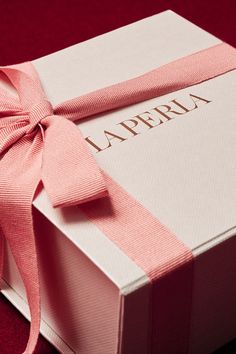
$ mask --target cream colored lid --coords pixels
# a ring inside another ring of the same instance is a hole
[[[154,107],[165,104],[175,99],[186,105],[190,105],[189,93],[208,99],[210,103],[199,102],[199,108],[150,130],[142,130],[142,133],[121,143],[116,143],[110,148],[98,153],[91,148],[100,166],[116,181],[163,223],[169,227],[196,255],[233,234],[236,222],[234,207],[236,203],[235,172],[236,140],[234,134],[236,128],[235,71],[220,77],[189,88],[116,111],[91,120],[83,121],[79,126],[85,137],[90,136],[101,144],[104,144],[103,130],[117,131],[117,123],[133,117]],[[220,43],[218,39],[192,24],[171,11],[167,11],[39,59],[33,62],[38,72],[49,99],[55,104],[111,84],[137,76],[168,62]],[[145,273],[92,224],[74,208],[67,210],[74,215],[72,223],[66,223],[59,210],[53,210],[48,201],[46,195],[43,191],[34,202],[34,205],[86,254],[122,289],[127,289],[131,283],[137,286],[147,281]],[[121,266],[117,267],[118,259]],[[82,217],[84,222],[79,222]]]

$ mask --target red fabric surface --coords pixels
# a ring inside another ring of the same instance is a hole
[[[26,0],[22,1],[0,0],[0,12],[1,16],[0,27],[1,38],[0,43],[0,65],[6,65],[34,59],[53,52],[111,30],[165,10],[170,9],[181,15],[230,44],[236,46],[236,23],[235,19],[236,9],[236,0],[197,1],[185,0],[144,0],[128,1],[122,0],[118,1],[100,0],[70,0],[66,1],[46,0],[34,1]],[[4,297],[0,295],[0,354],[18,354],[23,351],[27,339],[29,327],[28,323],[12,306]],[[41,337],[37,347],[36,354],[58,353],[57,351]],[[232,344],[217,353],[236,353],[236,345]]]

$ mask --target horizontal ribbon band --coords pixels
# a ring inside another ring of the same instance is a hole
[[[18,96],[16,97],[4,89],[0,90],[0,230],[8,242],[23,280],[26,289],[31,315],[30,337],[24,354],[32,354],[38,339],[40,320],[40,293],[38,269],[32,213],[32,203],[37,189],[43,185],[54,207],[62,207],[81,204],[90,219],[136,262],[146,271],[152,281],[160,279],[191,261],[191,252],[175,238],[175,236],[150,215],[110,179],[108,175],[101,171],[80,132],[73,122],[96,114],[132,104],[155,97],[199,83],[225,73],[236,68],[236,58],[235,49],[223,43],[170,63],[136,78],[75,98],[53,107],[45,96],[40,80],[32,64],[28,63],[5,67],[0,67],[0,71],[5,75],[5,81],[14,87]],[[149,245],[136,228],[145,230],[145,238],[151,230],[156,239],[154,253],[147,257],[148,251],[152,249],[154,238]],[[103,207],[99,211],[99,203],[103,203],[109,199],[114,212],[112,218],[107,219],[104,215],[106,211]],[[127,210],[130,206],[146,217],[132,219]],[[136,233],[139,240],[139,246],[130,241],[128,233]],[[189,302],[186,307],[185,323],[187,323],[191,307]],[[157,286],[154,297],[165,297]],[[191,266],[185,275],[191,285]],[[183,353],[187,352],[186,335],[182,345]],[[153,325],[156,329],[161,323],[153,321]],[[123,205],[121,200],[124,197],[128,205]],[[161,352],[159,344],[152,345]],[[185,290],[188,295],[191,287]],[[100,202],[93,200],[103,198]],[[146,252],[141,251],[147,246]],[[154,344],[157,339],[151,339]]]

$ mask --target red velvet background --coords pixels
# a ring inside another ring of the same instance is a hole
[[[66,1],[46,0],[33,1],[29,0],[0,0],[0,31],[1,35],[0,46],[0,66],[34,59],[53,52],[130,23],[165,10],[171,9],[196,24],[234,46],[236,46],[236,0],[217,0],[213,1],[201,0],[129,0],[112,1],[106,0],[70,0]],[[24,349],[28,334],[29,327],[28,323],[12,306],[4,297],[0,295],[0,354],[20,354]],[[58,353],[55,349],[41,337],[35,354],[41,354]],[[221,354],[236,353],[236,343],[232,343],[216,353]]]

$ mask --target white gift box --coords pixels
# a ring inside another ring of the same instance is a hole
[[[194,262],[193,293],[188,353],[195,354],[209,353],[236,337],[236,240],[234,236],[236,220],[234,208],[236,204],[235,173],[236,162],[235,111],[236,73],[233,71],[197,85],[79,122],[79,126],[99,165],[133,197],[176,235],[193,252]],[[53,209],[43,190],[34,201],[34,209],[40,267],[42,298],[42,318],[41,333],[63,353],[96,354],[150,354],[149,342],[149,303],[150,299],[149,280],[144,271],[104,234],[75,206],[65,210]],[[211,47],[221,42],[218,39],[170,11],[156,15],[34,61],[47,96],[53,105],[84,94],[137,76],[177,59]],[[154,129],[149,129],[144,123],[134,127],[136,135],[120,123],[139,115],[145,120],[148,116],[158,120],[158,114],[152,109],[177,103],[190,108],[195,96],[202,99],[197,108]],[[2,292],[28,319],[29,313],[24,287],[9,249],[4,271],[5,286]],[[104,131],[108,131],[122,138],[113,140],[109,149]],[[173,354],[183,354],[177,346]]]

